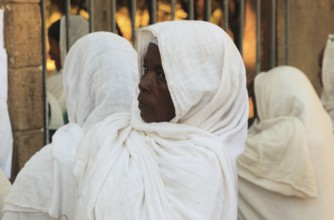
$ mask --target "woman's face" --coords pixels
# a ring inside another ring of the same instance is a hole
[[[49,53],[50,58],[55,61],[55,65],[58,72],[62,67],[61,64],[61,60],[60,49],[59,42],[56,41],[56,40],[49,36],[49,42],[50,46]]]
[[[147,123],[154,122],[160,122],[169,121],[175,117],[175,110],[173,102],[170,94],[162,65],[160,53],[159,48],[156,44],[150,43],[148,47],[147,51],[144,57],[143,66],[143,74],[139,86],[140,92],[138,96],[139,106],[141,118]]]

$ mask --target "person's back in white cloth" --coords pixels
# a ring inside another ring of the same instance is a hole
[[[252,220],[256,219],[271,220],[291,219],[296,220],[325,220],[334,219],[334,187],[333,183],[334,177],[334,142],[331,121],[328,115],[323,108],[317,95],[307,77],[298,69],[287,66],[282,66],[260,74],[255,79],[255,95],[258,118],[251,127],[247,138],[245,152],[238,158],[239,192],[239,202],[238,211],[240,220],[247,219]]]
[[[159,23],[143,28],[139,34],[138,54],[141,71],[140,93],[132,109],[132,114],[116,114],[97,124],[89,130],[78,147],[78,158],[74,171],[78,181],[78,191],[76,219],[119,219],[166,220],[189,219],[193,220],[218,219],[232,220],[237,218],[237,192],[235,157],[242,152],[247,133],[248,101],[245,70],[241,56],[230,37],[218,26],[203,21],[173,21]]]
[[[320,58],[319,62],[322,67],[320,73],[320,77],[321,83],[323,87],[321,95],[321,100],[325,109],[328,113],[330,116],[332,120],[333,132],[334,130],[334,61],[334,34],[329,34],[328,37],[326,45],[322,54],[320,54],[324,56]]]
[[[64,85],[70,123],[58,129],[53,138],[52,143],[46,146],[29,160],[18,175],[4,207],[4,219],[56,219],[60,218],[75,219],[76,182],[73,174],[77,146],[83,135],[89,127],[112,114],[122,112],[130,112],[131,104],[133,99],[137,93],[137,86],[139,78],[136,52],[127,40],[111,33],[103,32],[95,32],[80,39],[71,49],[66,59],[64,69]]]

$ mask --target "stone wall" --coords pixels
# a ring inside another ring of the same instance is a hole
[[[43,129],[43,79],[41,67],[42,59],[41,21],[39,0],[0,0],[0,7],[5,9],[4,18],[4,24],[5,46],[8,56],[8,79],[9,87],[8,100],[9,112],[12,125],[14,142],[12,174],[12,180],[15,178],[18,172],[32,155],[42,147],[44,143]]]

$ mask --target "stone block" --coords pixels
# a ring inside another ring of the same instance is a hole
[[[30,130],[32,131],[19,132],[15,132],[13,133],[14,141],[13,153],[12,166],[12,181],[13,181],[18,173],[23,167],[26,162],[38,151],[44,146],[44,143],[43,134],[42,130]]]
[[[43,97],[43,79],[42,72],[39,68],[35,67],[36,68],[29,68],[9,69],[9,87],[8,100],[9,112],[11,120],[13,131],[21,131],[33,129],[41,129],[43,126],[43,108],[44,104]]]
[[[9,68],[15,68],[31,66],[40,66],[42,63],[42,40],[40,8],[39,4],[37,2],[33,3],[5,3],[2,1],[0,1],[0,7],[5,9],[4,16],[4,24],[5,46],[6,50],[7,48]]]

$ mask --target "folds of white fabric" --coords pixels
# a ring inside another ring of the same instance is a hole
[[[48,92],[47,95],[47,101],[50,107],[48,110],[50,115],[49,120],[48,128],[56,130],[57,129],[64,125],[63,112],[60,106],[58,101],[52,94]]]
[[[67,219],[74,219],[76,191],[76,182],[73,173],[73,169],[75,161],[76,147],[83,136],[82,129],[76,124],[71,123],[59,129],[53,137],[52,143],[44,147],[29,160],[17,177],[12,190],[5,201],[4,213],[8,212],[8,219],[16,215],[16,219],[20,219],[19,216],[22,215],[22,219],[26,219],[24,213],[33,218],[34,215],[41,217],[53,218],[57,219],[65,215]]]
[[[238,190],[238,219],[252,219],[274,220],[289,219],[298,220],[323,220],[334,219],[333,205],[334,201],[334,190],[333,186],[334,174],[333,170],[334,164],[334,138],[330,119],[324,109],[313,87],[305,75],[298,69],[287,66],[281,66],[264,73],[260,73],[255,79],[255,88],[256,104],[258,112],[258,120],[250,130],[244,154],[238,160],[238,173],[239,177]]]
[[[309,150],[304,127],[302,123],[298,118],[292,117],[280,117],[282,118],[273,119],[269,121],[257,122],[250,128],[246,144],[247,146],[244,153],[238,158],[238,174],[246,180],[265,189],[287,196],[294,196],[304,198],[308,197],[313,198],[317,196],[317,189],[315,175],[312,163],[310,159]]]
[[[334,129],[334,65],[333,61],[334,57],[334,35],[332,34],[331,33],[328,37],[324,52],[324,54],[322,66],[322,76],[323,88],[321,96],[321,100],[324,106],[324,107],[330,116],[332,120],[332,124]]]
[[[236,196],[233,181],[233,172],[226,152],[216,137],[199,129],[188,126],[176,126],[169,123],[148,124],[135,122],[130,123],[130,116],[125,114],[118,114],[108,118],[101,124],[97,125],[90,129],[78,148],[78,160],[75,170],[75,174],[79,181],[79,187],[77,203],[77,219],[179,219],[236,219]],[[148,137],[143,131],[148,132],[152,131]]]

